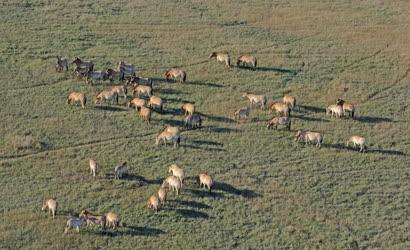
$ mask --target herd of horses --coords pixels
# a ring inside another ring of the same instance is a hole
[[[86,83],[91,84],[98,81],[108,81],[120,84],[109,89],[95,93],[95,104],[107,103],[119,104],[119,96],[123,95],[126,106],[135,109],[143,120],[150,123],[152,112],[156,111],[162,114],[164,102],[159,96],[155,96],[153,90],[152,79],[137,76],[135,65],[120,61],[115,69],[108,69],[104,71],[94,71],[94,62],[83,60],[77,57],[70,63],[67,58],[57,57],[55,68],[57,72],[69,71],[69,64],[75,64],[73,74],[79,78],[84,79]],[[168,170],[171,175],[165,178],[157,193],[150,196],[148,200],[147,207],[157,212],[162,205],[166,202],[168,190],[174,191],[178,196],[183,185],[185,177],[185,170],[173,163]],[[269,107],[269,113],[277,113],[267,123],[267,129],[277,129],[279,125],[291,130],[291,113],[296,107],[296,97],[285,94],[282,101],[272,103]],[[84,209],[77,218],[71,218],[66,222],[65,233],[70,229],[78,230],[85,221],[88,226],[93,225],[108,226],[114,229],[122,223],[118,213],[110,212],[104,215],[94,215]],[[181,129],[175,126],[165,125],[158,133],[155,140],[155,145],[171,143],[177,148],[181,141]],[[339,98],[335,104],[329,105],[326,109],[326,114],[340,119],[344,116],[354,117],[355,109],[354,105]],[[185,117],[185,129],[191,129],[202,128],[202,118],[196,111],[195,105],[191,103],[182,103],[181,110]],[[295,142],[304,141],[306,145],[313,141],[319,149],[323,141],[323,134],[315,131],[299,130],[294,137]],[[267,109],[268,99],[264,94],[244,93],[240,96],[249,100],[250,106],[259,105],[262,110]],[[179,79],[182,84],[187,81],[187,74],[183,69],[171,68],[164,73],[166,81]],[[85,109],[87,102],[86,93],[72,92],[67,96],[67,104],[79,103]],[[206,173],[202,173],[197,176],[199,186],[205,188],[211,193],[214,182],[211,176]],[[255,56],[249,55],[242,55],[237,59],[236,66],[257,67],[257,60]],[[226,67],[232,67],[231,59],[228,53],[222,52],[213,52],[209,57],[225,64]],[[360,147],[359,152],[365,152],[366,147],[364,137],[354,135],[346,142],[346,146],[352,145]],[[130,170],[126,161],[114,167],[114,179],[122,179]],[[239,121],[249,118],[251,108],[247,107],[234,110],[233,119]],[[57,209],[57,199],[49,199],[43,202],[42,210],[49,210],[54,219]],[[98,165],[95,159],[89,161],[90,175],[96,176]],[[132,88],[132,99],[128,101],[128,88]]]

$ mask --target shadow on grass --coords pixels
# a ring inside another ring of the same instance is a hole
[[[124,107],[125,108],[121,108],[116,106],[94,106],[95,109],[106,111],[115,112],[119,112],[126,111],[128,110]]]
[[[230,128],[216,127],[207,127],[207,128],[210,132],[219,133],[234,133],[241,132],[242,130],[234,128]]]
[[[309,112],[320,113],[326,113],[326,109],[324,108],[317,107],[305,105],[297,105],[304,110]]]
[[[371,153],[382,154],[393,155],[408,156],[410,155],[401,151],[393,150],[374,149],[371,149],[367,148],[364,153]],[[346,145],[342,144],[322,144],[322,146],[326,146],[325,147],[337,149],[350,151],[360,153],[359,151],[359,147],[354,147],[352,146],[346,147]]]
[[[220,182],[215,182],[213,189],[215,190],[219,190],[228,193],[244,197],[245,198],[252,198],[259,197],[262,196],[253,191],[248,189],[238,189],[229,184]]]
[[[221,84],[212,83],[203,81],[188,81],[182,84],[198,85],[208,86],[211,87],[215,87],[220,88],[225,86]]]
[[[142,176],[130,174],[128,174],[123,178],[121,179],[129,180],[133,180],[142,183],[151,184],[149,185],[156,184],[160,184],[162,183],[162,179],[160,178],[151,180],[146,178]]]
[[[304,116],[298,115],[291,115],[291,118],[296,118],[307,121],[311,121],[326,122],[330,122],[329,120],[321,118],[317,118]]]
[[[186,189],[186,191],[190,192],[194,195],[202,197],[208,197],[219,198],[223,198],[224,196],[224,194],[219,192],[211,192],[211,194],[208,190],[202,189]],[[197,187],[199,188],[199,184]]]
[[[360,122],[371,123],[375,123],[388,122],[392,122],[392,120],[388,118],[378,117],[361,116],[357,116],[353,118],[353,119]]]
[[[98,232],[93,232],[89,231],[89,233],[93,234],[109,236],[109,237],[130,236],[151,236],[156,237],[160,235],[165,233],[164,231],[159,229],[147,227],[146,227],[127,226],[129,227],[119,227],[119,229],[115,231],[108,231],[109,229],[104,231]]]
[[[160,88],[154,91],[157,93],[164,94],[191,94],[187,92],[183,92],[179,90],[173,89],[167,88],[169,89],[162,88]]]
[[[185,126],[185,125],[184,121],[180,120],[164,119],[162,119],[160,123],[164,125],[164,126],[167,125],[179,127],[181,128]]]
[[[366,153],[375,153],[391,155],[409,156],[410,156],[410,154],[402,152],[403,151],[389,150],[372,149],[368,149],[367,148]]]
[[[245,70],[255,71],[266,72],[273,72],[287,74],[295,75],[299,72],[296,70],[283,68],[273,67],[256,67],[256,68],[245,66],[237,66],[237,68]]]
[[[175,116],[183,114],[180,109],[171,108],[167,108],[163,110],[162,113],[159,114],[162,114],[175,115]]]
[[[221,122],[232,123],[236,121],[228,117],[218,116],[209,115],[198,112],[197,113],[199,114],[204,117],[205,117],[210,120],[212,121]]]
[[[223,143],[215,142],[216,141],[204,140],[193,140],[192,142],[195,144],[205,145],[209,145],[223,147],[224,145]]]
[[[212,152],[213,151],[219,152],[223,151],[222,152],[226,151],[225,149],[217,148],[202,147],[194,145],[195,144],[180,144],[180,147],[184,147],[185,148],[201,150],[206,151]]]
[[[208,214],[206,213],[193,210],[187,209],[176,209],[176,214],[177,214],[185,218],[196,219],[205,219],[209,218]]]
[[[193,201],[175,200],[169,200],[169,202],[176,203],[180,205],[187,206],[192,208],[201,209],[211,209],[212,207],[203,203],[201,203]]]
[[[170,83],[172,82],[168,82],[165,78],[151,77],[150,79],[152,80],[153,84],[158,83]]]

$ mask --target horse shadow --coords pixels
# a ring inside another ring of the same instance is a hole
[[[302,120],[309,121],[325,122],[330,122],[329,120],[321,118],[317,118],[304,116],[298,115],[294,115],[290,116],[293,118],[297,118]]]
[[[185,218],[192,219],[207,219],[209,218],[208,214],[203,212],[197,211],[190,209],[175,209],[177,215],[178,215]]]
[[[168,81],[164,78],[153,77],[149,78],[151,79],[153,84],[156,83],[170,83],[170,81]]]
[[[176,115],[174,116],[178,115],[182,115],[183,114],[180,109],[172,108],[166,108],[168,109],[164,109],[161,114]]]
[[[238,189],[231,185],[226,183],[220,182],[215,182],[214,186],[214,190],[218,190],[235,195],[244,197],[245,198],[252,198],[259,197],[262,195],[258,194],[252,190],[246,189]]]
[[[224,194],[219,192],[209,192],[208,190],[200,189],[187,189],[185,190],[191,193],[196,196],[203,197],[223,198],[224,196]]]
[[[187,92],[183,92],[179,90],[175,89],[167,88],[168,89],[163,88],[159,88],[159,89],[155,91],[156,93],[167,94],[191,94]]]
[[[56,214],[57,216],[60,215],[68,216],[73,217],[77,217],[79,216],[79,212],[75,212],[72,210],[57,210]]]
[[[94,108],[100,110],[105,111],[116,112],[120,112],[127,111],[127,109],[126,108],[122,108],[113,106],[109,106],[103,105],[105,106],[94,106]]]
[[[185,125],[184,121],[179,120],[167,119],[162,119],[161,122],[161,124],[166,125],[174,126],[179,127],[184,127]]]
[[[225,86],[224,85],[215,83],[208,82],[202,81],[188,81],[182,84],[198,85],[213,87],[221,88]]]
[[[218,133],[237,133],[242,131],[242,130],[234,128],[215,127],[210,127],[206,128],[211,132]]]
[[[245,66],[240,66],[237,68],[243,69],[255,71],[266,72],[272,72],[285,74],[296,75],[299,71],[292,69],[283,68],[273,67],[254,67],[256,68]]]
[[[403,151],[392,150],[388,150],[372,149],[368,149],[364,152],[373,153],[377,153],[391,155],[410,156],[409,155],[408,153],[401,152]]]
[[[126,226],[128,227],[120,227],[119,230],[113,231],[103,230],[105,231],[99,232],[89,232],[87,233],[101,235],[112,237],[127,236],[146,236],[157,237],[161,234],[165,233],[163,230],[154,228],[146,227]]]
[[[198,112],[197,113],[199,114],[204,117],[205,117],[210,120],[213,121],[218,122],[233,123],[236,121],[228,117],[218,116],[216,116],[205,114]]]
[[[224,145],[223,143],[215,142],[216,141],[204,140],[192,140],[192,143],[201,145],[205,145],[216,146],[223,147]]]
[[[326,109],[324,108],[317,107],[305,105],[298,105],[299,108],[303,108],[306,111],[317,113],[325,113],[326,111]]]
[[[227,151],[225,149],[217,148],[202,147],[194,145],[195,144],[181,144],[180,147],[186,148],[199,150],[211,152],[213,151],[218,152],[223,152]]]
[[[353,119],[360,122],[371,123],[375,123],[388,122],[392,122],[392,119],[388,118],[378,117],[360,116],[357,116],[353,118]]]
[[[212,207],[206,204],[198,202],[193,201],[177,200],[169,200],[169,202],[176,203],[180,205],[197,209],[211,209]]]
[[[160,184],[162,183],[162,179],[161,178],[155,179],[149,180],[151,179],[147,179],[144,177],[139,175],[127,174],[129,175],[125,175],[122,179],[136,181],[141,184],[139,185],[142,186],[144,184],[150,184],[148,185],[156,184]]]
[[[383,154],[392,155],[407,156],[410,155],[401,151],[393,150],[374,149],[371,149],[367,148],[364,153],[370,153]],[[342,144],[325,144],[326,147],[331,148],[350,151],[353,152],[358,152],[359,154],[359,147],[355,147],[351,146],[347,147],[346,145]]]

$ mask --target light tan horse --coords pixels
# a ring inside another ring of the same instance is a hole
[[[105,91],[98,92],[96,95],[96,97],[95,104],[102,103],[106,101],[111,101],[111,104],[114,104],[114,101],[117,105],[118,103],[118,93],[113,91],[103,90]]]
[[[212,177],[210,175],[203,173],[201,174],[199,174],[198,179],[199,179],[199,183],[200,187],[202,187],[207,188],[210,193],[214,183]]]
[[[67,100],[67,104],[73,104],[77,102],[79,102],[81,104],[82,108],[85,108],[86,102],[87,101],[86,97],[83,93],[77,92],[72,92],[68,95]]]
[[[117,93],[118,95],[121,94],[124,96],[124,101],[127,102],[127,93],[128,91],[126,86],[122,85],[120,86],[114,86],[112,89],[112,91]]]
[[[227,67],[231,67],[231,62],[229,54],[224,52],[214,52],[210,54],[209,58],[217,58],[215,59],[219,62],[224,62]]]
[[[255,56],[249,55],[241,55],[238,59],[236,64],[237,64],[238,68],[242,62],[242,65],[249,65],[255,68],[256,68],[257,64],[257,60]]]
[[[54,199],[49,199],[45,201],[44,200],[42,207],[42,211],[46,210],[47,209],[52,215],[53,219],[55,218],[57,210],[57,206],[58,204],[56,200]]]
[[[180,81],[182,82],[186,82],[187,73],[185,71],[174,68],[168,69],[165,73],[166,80],[168,81],[172,78],[176,79],[176,78],[180,77]]]

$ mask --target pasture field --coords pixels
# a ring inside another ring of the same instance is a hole
[[[2,220],[0,227],[0,249],[7,249],[262,249],[410,249],[410,128],[409,89],[410,77],[410,1],[339,0],[209,1],[108,0],[74,1],[6,0],[0,3],[0,116],[0,185]],[[54,67],[56,54],[73,60],[76,56],[94,61],[97,71],[113,67],[121,60],[135,64],[138,75],[154,79],[154,93],[165,99],[164,114],[154,113],[152,123],[146,124],[120,100],[120,105],[94,105],[95,91],[111,88],[111,83],[105,82],[91,86],[67,73],[56,73]],[[267,130],[266,123],[273,115],[252,106],[249,121],[237,122],[232,120],[233,110],[249,105],[240,95],[244,92],[267,94],[269,103],[281,100],[284,94],[296,96],[299,108],[292,112],[292,129]],[[181,148],[154,145],[155,136],[164,124],[183,126],[183,117],[178,109],[185,102],[193,102],[204,119],[202,129],[182,132]],[[172,162],[185,168],[189,177],[180,196],[169,195],[170,201],[156,214],[146,208],[147,198],[156,192]],[[112,211],[119,213],[125,225],[116,231],[82,227],[80,235],[74,232],[63,235],[65,221],[85,209],[100,214]],[[230,68],[207,58],[212,51],[227,51],[235,62],[240,54],[252,54],[258,58],[258,69]],[[357,106],[356,119],[337,120],[325,115],[325,107],[340,97]],[[317,130],[325,134],[322,149],[292,141],[294,134],[301,129]],[[176,66],[188,72],[186,84],[164,82],[164,70]],[[343,145],[353,133],[367,138],[368,151],[364,155]],[[212,195],[198,188],[193,177],[202,172],[211,174],[216,182]],[[85,92],[88,98],[87,108],[66,105],[66,97],[70,91]],[[41,211],[42,200],[54,196],[59,203],[56,220]],[[113,180],[113,167],[125,159],[130,165],[130,175],[124,180]],[[88,161],[92,157],[101,165],[94,180],[89,174]]]

